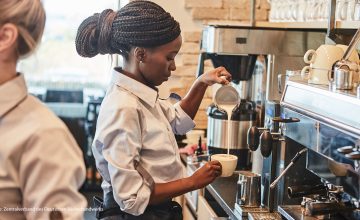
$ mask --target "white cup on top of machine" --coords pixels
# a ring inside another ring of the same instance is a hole
[[[304,62],[308,64],[311,64],[311,67],[315,68],[326,69],[331,69],[332,65],[338,60],[341,59],[344,53],[344,50],[334,45],[327,45],[323,44],[319,48],[315,50],[311,49],[307,51],[304,55]]]
[[[321,45],[316,51],[311,49],[306,52],[304,56],[304,62],[311,65],[305,66],[302,70],[300,75],[308,75],[308,83],[323,85],[328,85],[329,81],[328,76],[330,70],[331,72],[333,64],[337,61],[341,59],[344,53],[343,49],[334,45]]]

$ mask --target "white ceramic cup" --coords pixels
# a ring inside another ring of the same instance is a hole
[[[229,154],[215,154],[210,156],[212,161],[216,160],[220,162],[222,166],[222,172],[221,177],[227,177],[232,175],[236,168],[238,158],[237,157],[237,156]]]
[[[349,0],[348,4],[347,15],[347,20],[351,21],[355,20],[355,16],[354,18],[355,13],[355,9],[356,1],[358,0]]]
[[[342,57],[344,53],[343,49],[334,45],[321,45],[316,51],[311,49],[306,52],[304,56],[304,62],[307,64],[311,64],[311,67],[319,69],[322,69],[331,70],[334,63],[342,58]]]
[[[325,19],[325,22],[328,18],[329,11],[328,10],[328,0],[322,0],[321,3],[320,9],[319,12],[320,13],[319,16],[320,20],[324,21]]]
[[[329,81],[329,79],[328,77],[331,70],[321,69],[312,68],[311,66],[306,66],[302,69],[301,74],[303,76],[307,76],[308,79],[308,83],[320,85],[328,85]]]
[[[313,84],[326,85],[329,83],[328,78],[329,71],[331,71],[333,64],[337,61],[341,59],[344,53],[343,49],[334,45],[321,45],[316,51],[311,49],[306,52],[304,56],[304,62],[311,65],[303,67],[301,74],[304,75],[308,75],[308,82]]]
[[[307,0],[305,14],[306,12],[305,17],[306,21],[312,21],[316,18],[314,16],[315,14],[316,4],[317,4],[316,0]]]
[[[297,11],[296,16],[296,20],[302,22],[306,20],[306,14],[307,2],[304,0],[299,0],[298,3]]]
[[[349,0],[337,0],[336,5],[336,20],[347,20],[347,12],[348,8]]]

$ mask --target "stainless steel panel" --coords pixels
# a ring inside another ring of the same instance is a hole
[[[233,54],[237,55],[256,54],[269,54],[295,56],[303,56],[308,49],[316,49],[320,44],[324,43],[326,32],[323,30],[290,30],[268,29],[260,29],[245,27],[239,27],[233,28],[226,26],[208,26],[203,29],[202,48],[202,52],[221,54]]]
[[[330,126],[341,129],[351,135],[360,136],[360,119],[359,115],[360,109],[360,99],[356,98],[356,91],[329,91],[327,87],[317,86],[312,86],[302,82],[296,82],[290,80],[287,84],[283,97],[281,101],[281,105],[288,108],[318,120]]]
[[[255,123],[252,121],[230,121],[230,145],[228,139],[228,121],[226,120],[215,119],[208,116],[208,124],[207,145],[213,147],[227,149],[229,145],[231,149],[247,149],[247,130]]]
[[[281,95],[278,90],[278,75],[281,74],[285,74],[287,69],[288,70],[301,70],[305,65],[303,59],[303,55],[301,56],[288,56],[272,55],[268,55],[268,69],[266,90],[266,100],[275,100],[279,101],[281,99]]]

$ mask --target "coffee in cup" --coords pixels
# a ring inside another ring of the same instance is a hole
[[[221,177],[227,177],[232,175],[236,168],[238,158],[237,157],[237,156],[229,154],[213,154],[215,155],[211,155],[211,161],[216,160],[220,162],[222,166],[222,172]]]

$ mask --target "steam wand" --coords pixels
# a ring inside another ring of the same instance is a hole
[[[270,188],[273,189],[277,184],[280,180],[287,172],[295,163],[300,157],[301,155],[307,151],[306,147],[305,149],[302,150],[297,153],[296,154],[289,164],[288,165],[276,179],[271,183]]]

